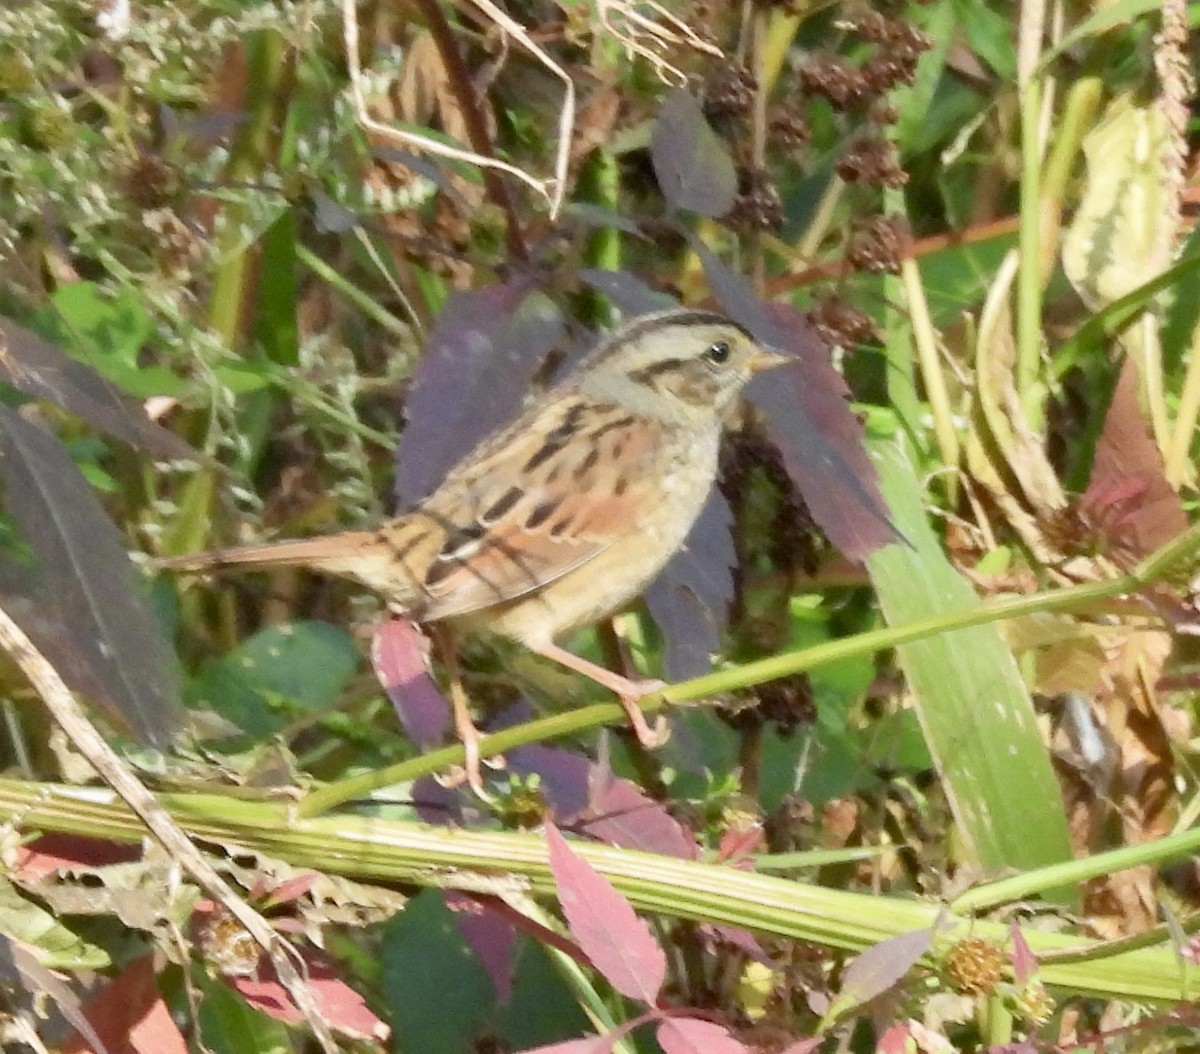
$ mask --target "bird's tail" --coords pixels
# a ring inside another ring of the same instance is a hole
[[[367,562],[378,536],[373,532],[344,532],[322,537],[215,550],[155,560],[153,566],[161,569],[186,572],[220,571],[227,569],[248,570],[291,566],[308,568],[331,575],[360,579],[365,557]]]

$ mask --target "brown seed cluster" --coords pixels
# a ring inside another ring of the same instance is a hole
[[[911,232],[907,223],[903,218],[878,216],[863,224],[852,237],[846,251],[846,259],[853,269],[870,273],[899,273],[901,261],[911,254]]]
[[[849,24],[865,42],[875,45],[876,51],[860,67],[835,54],[822,52],[814,54],[800,71],[801,86],[809,95],[826,99],[834,109],[842,112],[867,109],[883,95],[899,85],[912,83],[919,58],[932,44],[923,32],[904,20],[890,18],[877,11],[866,11]]]
[[[173,203],[179,195],[182,184],[179,170],[156,153],[143,150],[130,162],[123,175],[123,185],[126,195],[133,204],[145,210],[163,208]]]
[[[751,71],[742,64],[715,64],[704,81],[702,93],[705,112],[711,119],[718,120],[730,118],[743,119],[749,116],[758,87],[757,80]]]
[[[808,313],[809,319],[826,344],[832,347],[850,348],[860,344],[875,342],[878,338],[876,326],[870,315],[835,294],[820,300]]]
[[[909,177],[900,165],[895,145],[889,141],[872,137],[861,137],[851,142],[837,162],[836,169],[839,176],[848,183],[861,183],[893,188],[902,187]]]
[[[767,168],[744,171],[741,175],[741,184],[739,192],[727,217],[730,223],[744,229],[776,231],[782,228],[785,217],[782,200],[775,182]]]

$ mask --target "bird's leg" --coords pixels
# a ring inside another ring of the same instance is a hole
[[[483,787],[479,743],[480,733],[470,714],[469,703],[461,678],[453,634],[445,626],[429,626],[429,630],[436,640],[440,654],[448,675],[448,685],[455,731],[464,749],[464,767],[465,779],[472,791],[485,801],[492,800]]]
[[[627,715],[640,744],[650,750],[662,746],[669,736],[669,728],[665,716],[660,714],[653,729],[649,726],[644,713],[638,705],[638,700],[665,687],[662,681],[646,679],[633,680],[615,673],[585,659],[553,643],[537,646],[537,653],[585,676],[614,692]]]

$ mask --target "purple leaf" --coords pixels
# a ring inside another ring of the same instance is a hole
[[[579,276],[584,282],[603,295],[624,314],[630,316],[651,313],[678,307],[678,302],[675,298],[654,289],[639,278],[624,270],[589,269],[580,270]]]
[[[705,674],[710,670],[713,654],[719,650],[734,590],[732,569],[737,560],[731,533],[732,514],[723,496],[714,490],[681,548],[671,559],[645,593],[645,600],[651,616],[662,631],[665,643],[664,670],[668,680],[677,681]]]
[[[588,773],[591,762],[583,755],[559,748],[536,743],[518,747],[506,753],[507,769],[518,776],[538,775],[546,801],[557,817],[573,816],[586,806],[588,798]],[[488,726],[488,732],[495,732],[529,721],[534,715],[531,703],[523,698],[499,714]]]
[[[618,778],[607,780],[594,796],[586,813],[574,819],[573,828],[610,845],[656,853],[683,859],[697,859],[699,852],[694,835],[680,824],[661,804],[648,797],[633,782]],[[593,782],[598,771],[593,767]]]
[[[737,174],[731,157],[725,145],[708,124],[699,103],[684,89],[676,89],[667,95],[660,109],[651,137],[650,154],[655,175],[665,198],[673,208],[689,210],[711,218],[723,216],[731,209],[737,190]]]
[[[180,437],[148,418],[139,402],[124,394],[93,368],[72,358],[60,348],[8,319],[0,317],[0,376],[23,393],[50,401],[78,416],[101,431],[163,459],[190,459],[199,457],[198,453]]]
[[[0,406],[0,474],[4,483],[7,508],[37,559],[36,569],[7,557],[0,568],[0,591],[11,614],[52,663],[69,686],[114,710],[138,737],[158,747],[166,747],[179,717],[179,672],[176,659],[124,549],[123,540],[60,442],[7,407]]]
[[[529,296],[536,282],[526,275],[499,286],[453,294],[443,308],[414,373],[413,386],[406,405],[407,424],[397,450],[396,496],[401,507],[408,507],[431,493],[452,467],[482,439],[515,417],[532,379],[548,353],[560,343],[564,331],[561,316],[545,296]]]
[[[414,782],[411,793],[414,808],[421,820],[427,823],[444,827],[451,826],[469,826],[480,818],[469,819],[464,812],[462,793],[456,788],[447,787],[432,776],[423,776]]]
[[[882,546],[902,538],[888,519],[886,505],[878,489],[876,471],[864,447],[862,428],[846,401],[848,390],[843,379],[829,362],[827,351],[804,314],[787,305],[760,301],[745,278],[731,271],[694,236],[689,241],[701,259],[709,283],[723,309],[765,343],[791,353],[796,362],[757,377],[746,390],[749,400],[764,413],[769,434],[779,448],[787,469],[815,519],[834,545],[851,559],[861,559]]]
[[[830,1014],[838,1016],[866,1003],[894,987],[931,947],[934,929],[930,928],[902,934],[869,947],[853,960],[844,971],[841,992],[835,997]]]
[[[646,923],[637,916],[629,902],[614,889],[611,883],[574,852],[553,824],[547,824],[546,832],[551,870],[554,876],[559,900],[572,935],[593,965],[620,994],[654,1006],[666,977],[666,955],[653,938]]]
[[[791,1044],[782,1051],[781,1054],[811,1054],[819,1048],[825,1041],[826,1037],[821,1036],[803,1039]]]
[[[692,1018],[671,1017],[664,1020],[658,1026],[656,1037],[664,1054],[752,1054],[751,1050],[737,1039],[724,1027],[708,1021]]]
[[[466,942],[479,959],[493,983],[499,1002],[507,1004],[512,997],[513,968],[516,931],[508,918],[468,895],[449,890],[445,894],[446,905],[457,914],[459,928]]]
[[[376,675],[401,720],[407,735],[416,745],[424,747],[439,741],[450,724],[450,707],[430,673],[429,657],[430,647],[429,641],[416,625],[404,619],[389,619],[377,625],[372,641],[371,660]]]
[[[697,930],[705,940],[707,947],[712,947],[722,942],[735,948],[749,959],[764,966],[773,967],[774,963],[751,933],[742,928],[725,924],[711,923],[701,923]]]

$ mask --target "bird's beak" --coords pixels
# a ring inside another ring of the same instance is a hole
[[[749,360],[749,368],[752,373],[756,373],[783,365],[793,361],[791,356],[759,347]]]

